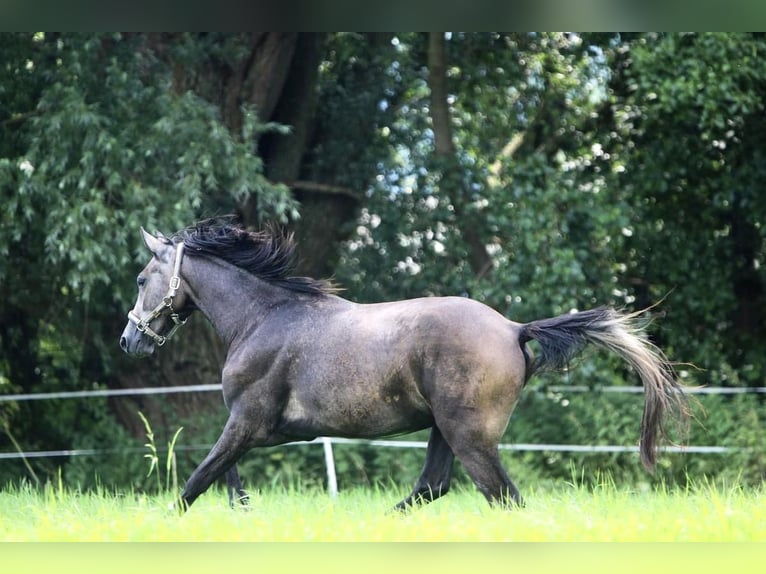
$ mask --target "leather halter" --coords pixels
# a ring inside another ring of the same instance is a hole
[[[180,269],[183,258],[184,246],[183,241],[176,245],[176,250],[173,274],[170,279],[168,290],[166,294],[158,305],[146,316],[142,320],[132,309],[128,314],[128,319],[135,324],[137,330],[151,337],[158,346],[162,346],[176,331],[179,328],[186,323],[186,319],[181,319],[177,311],[173,309],[172,302],[180,285]],[[170,331],[165,335],[160,335],[150,327],[151,322],[160,317],[165,309],[170,309],[170,317],[174,324]]]

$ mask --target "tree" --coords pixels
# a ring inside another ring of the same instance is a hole
[[[350,33],[156,34],[45,34],[0,34],[3,74],[0,78],[0,256],[0,392],[218,382],[221,346],[204,321],[192,320],[176,343],[146,363],[125,362],[115,343],[134,296],[133,277],[147,257],[137,233],[139,224],[170,233],[203,216],[236,212],[251,228],[276,219],[298,235],[301,274],[336,278],[350,298],[364,302],[428,295],[469,295],[520,321],[606,304],[640,309],[667,297],[657,312],[668,314],[651,332],[672,358],[711,369],[688,377],[705,383],[727,377],[730,384],[760,381],[765,366],[760,351],[764,321],[762,152],[765,37],[759,34],[600,34],[525,33],[377,34]],[[221,405],[209,395],[183,396],[160,402],[115,402],[109,406],[6,404],[0,414],[27,448],[102,444],[124,427],[141,437],[140,407],[155,426],[175,429],[183,417],[190,422],[184,436],[202,436]],[[564,411],[563,401],[544,398],[542,418],[570,435],[606,425],[613,412]],[[630,381],[631,373],[589,355],[572,375],[591,385]],[[386,469],[378,454],[366,458]],[[521,422],[522,432],[543,432]]]
[[[604,94],[607,75],[604,63],[582,46],[579,37],[560,34],[452,34],[447,41],[440,35],[430,35],[431,61],[426,56],[426,38],[416,35],[399,37],[399,70],[411,70],[402,74],[404,98],[390,124],[384,127],[392,152],[363,215],[358,241],[352,242],[341,271],[348,269],[348,282],[362,287],[361,297],[369,300],[428,294],[468,293],[521,320],[614,300],[617,262],[607,243],[620,240],[624,219],[618,206],[611,206],[603,174],[607,161],[592,151],[590,118]],[[379,273],[388,264],[391,273]]]
[[[372,153],[358,154],[357,168],[349,169],[347,149],[341,163],[325,152],[349,133],[356,139],[344,143],[364,153],[375,124],[376,96],[357,90],[383,66],[387,35],[340,35],[328,41],[323,34],[116,34],[94,35],[15,34],[2,36],[6,77],[1,90],[11,95],[0,119],[7,128],[1,137],[0,183],[3,205],[0,321],[10,326],[0,339],[2,390],[12,392],[101,385],[128,387],[218,381],[221,347],[203,322],[191,323],[186,332],[188,347],[171,347],[161,357],[142,364],[129,364],[117,353],[116,340],[134,296],[133,276],[146,257],[137,232],[140,225],[170,233],[210,214],[236,212],[252,227],[271,219],[296,227],[304,242],[305,272],[330,272],[336,244],[344,237],[363,191],[354,188],[370,169]],[[77,417],[77,406],[63,409],[55,416],[42,416],[39,410],[53,407],[24,404],[5,414],[26,445],[66,446],[74,434],[92,434],[93,417]],[[135,414],[138,405],[114,403],[121,422],[139,436],[143,429]],[[209,397],[167,401],[182,414],[209,409]],[[358,114],[359,122],[338,122],[339,111]],[[161,406],[143,407],[153,421],[163,416]],[[352,49],[367,56],[356,64],[346,59]],[[302,203],[306,226],[298,217],[296,197]],[[333,105],[321,107],[318,100],[329,94]],[[34,419],[51,420],[50,425],[31,426]]]
[[[119,359],[113,349],[118,328],[135,295],[132,286],[137,262],[146,259],[137,237],[139,225],[175,230],[206,214],[235,206],[256,194],[264,217],[286,220],[295,205],[286,188],[265,179],[261,159],[251,151],[254,137],[266,129],[249,105],[241,106],[241,132],[231,132],[222,122],[220,110],[192,92],[172,90],[172,70],[156,53],[146,35],[2,35],[5,71],[10,79],[2,88],[15,94],[0,121],[13,129],[3,130],[0,187],[3,195],[0,243],[1,322],[10,326],[0,340],[4,391],[37,391],[104,383]],[[16,434],[29,434],[28,447],[40,442],[63,447],[74,432],[87,432],[87,417],[78,417],[75,407],[56,410],[56,416],[44,416],[54,405],[24,405],[13,418]]]
[[[612,96],[615,161],[623,167],[616,178],[632,214],[625,281],[632,285],[642,305],[667,295],[668,316],[663,322],[663,341],[684,358],[709,371],[713,380],[728,376],[727,363],[745,380],[761,381],[765,365],[758,347],[766,334],[766,295],[762,265],[764,245],[762,222],[766,212],[766,201],[762,190],[766,166],[762,149],[766,79],[766,67],[763,61],[766,39],[762,34],[648,34],[613,51],[624,54],[611,82],[617,86]]]
[[[469,263],[474,274],[479,278],[490,277],[493,265],[484,243],[477,232],[476,223],[466,210],[471,201],[470,192],[464,185],[453,138],[452,120],[449,105],[449,93],[447,83],[447,60],[445,34],[431,31],[428,35],[427,61],[428,67],[428,86],[430,93],[429,109],[434,139],[434,164],[441,167],[441,186],[451,194],[456,217],[455,221],[469,249]]]

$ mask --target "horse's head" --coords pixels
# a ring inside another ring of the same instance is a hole
[[[182,281],[180,272],[183,259],[183,242],[175,244],[161,234],[155,236],[147,232],[142,227],[141,231],[145,245],[152,252],[153,257],[137,277],[138,295],[135,305],[128,315],[129,320],[120,339],[120,346],[127,354],[143,356],[153,353],[155,346],[161,346],[184,322],[193,309]]]

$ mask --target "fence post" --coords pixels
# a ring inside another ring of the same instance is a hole
[[[328,489],[331,497],[336,497],[338,493],[336,470],[335,468],[333,451],[331,438],[327,437],[322,437],[322,441],[324,450],[325,461],[327,472]]]

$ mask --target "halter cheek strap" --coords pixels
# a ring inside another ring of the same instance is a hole
[[[128,319],[135,324],[137,330],[151,337],[158,346],[162,346],[176,331],[179,328],[186,323],[186,319],[182,320],[177,312],[173,309],[172,302],[180,286],[180,269],[183,258],[184,246],[183,242],[177,243],[173,272],[169,284],[168,291],[161,301],[147,316],[142,319],[132,310],[128,313]],[[151,322],[158,318],[166,308],[170,310],[170,317],[174,324],[170,331],[165,335],[160,335],[150,327]]]

